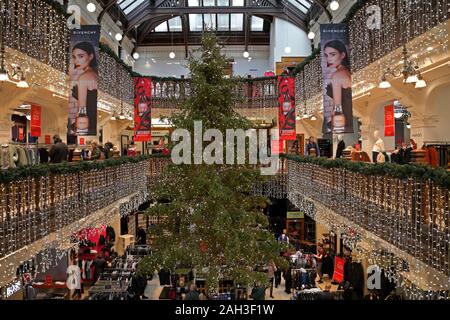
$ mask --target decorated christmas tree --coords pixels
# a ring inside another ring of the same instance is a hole
[[[149,231],[155,240],[153,246],[154,252],[140,262],[140,272],[150,275],[156,270],[165,269],[175,273],[178,268],[193,268],[197,274],[205,278],[207,288],[211,291],[218,289],[220,279],[232,280],[239,285],[267,284],[266,273],[260,269],[272,261],[282,264],[280,257],[281,246],[270,231],[267,216],[262,212],[268,203],[268,199],[252,195],[252,189],[262,178],[259,171],[248,165],[204,164],[170,164],[166,181],[158,184],[151,192],[153,204],[146,214],[159,217],[161,222],[153,229]],[[201,48],[189,57],[189,68],[191,73],[190,92],[189,98],[179,107],[179,111],[169,119],[176,128],[184,128],[194,136],[194,121],[202,121],[204,130],[211,128],[220,130],[225,138],[225,129],[247,129],[251,127],[249,121],[237,114],[233,108],[234,102],[238,97],[233,96],[233,88],[238,84],[237,80],[224,78],[224,72],[227,61],[215,36],[211,34],[204,34]],[[196,144],[209,145],[192,139],[192,149]],[[220,145],[225,155],[224,145]]]

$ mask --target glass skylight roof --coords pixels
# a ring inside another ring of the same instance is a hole
[[[118,0],[118,4],[124,13],[124,14],[128,15],[130,13],[139,6],[139,5],[148,0]]]
[[[292,4],[304,13],[306,14],[309,10],[312,4],[312,1],[310,0],[286,0]]]

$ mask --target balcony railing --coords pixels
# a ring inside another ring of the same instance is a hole
[[[278,91],[276,78],[268,77],[270,78],[252,79],[244,79],[238,82],[234,89],[234,93],[236,97],[235,104],[235,108],[239,109],[268,108],[276,108],[278,105]],[[181,103],[189,97],[191,92],[190,79],[168,79],[152,79],[152,106],[156,109],[175,109]]]
[[[288,160],[288,193],[296,193],[316,201],[355,224],[371,232],[385,241],[446,275],[450,275],[449,262],[450,234],[450,193],[448,188],[439,184],[432,179],[424,179],[412,176],[404,178],[398,178],[393,175],[371,175],[354,172],[342,167],[326,168],[317,164]]]
[[[341,216],[444,274],[449,275],[450,221],[450,196],[447,173],[427,169],[429,178],[422,178],[412,174],[401,175],[394,171],[383,174],[357,172],[349,167],[350,162],[339,165],[321,165],[317,162],[285,160],[279,174],[255,187],[255,193],[275,198],[287,198],[296,193],[318,202]],[[56,231],[73,222],[80,220],[120,199],[135,194],[151,191],[152,187],[168,177],[166,169],[170,162],[168,157],[144,157],[139,159],[124,158],[98,164],[94,163],[83,163],[59,166],[37,166],[5,178],[5,173],[0,171],[0,259]]]
[[[0,173],[3,175],[0,184],[0,258],[16,251],[76,221],[80,220],[120,199],[141,191],[145,191],[147,187],[146,172],[151,172],[148,161],[130,162],[125,159],[113,159],[98,165],[86,163],[70,164],[50,166],[46,165],[29,166],[27,173],[25,168]],[[16,178],[6,179],[6,174],[17,174]]]

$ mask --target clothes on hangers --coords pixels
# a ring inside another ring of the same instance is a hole
[[[16,164],[18,161],[19,157],[18,152],[15,146],[10,144],[2,144],[1,147],[0,153],[0,157],[1,169],[6,170],[12,168],[16,168]]]

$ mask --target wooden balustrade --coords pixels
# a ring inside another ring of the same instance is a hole
[[[247,79],[239,81],[232,91],[236,97],[235,102],[235,109],[273,108],[278,107],[278,93],[277,82],[275,78],[269,78],[265,79]],[[191,92],[190,79],[152,79],[152,107],[156,109],[175,109],[189,97]]]

